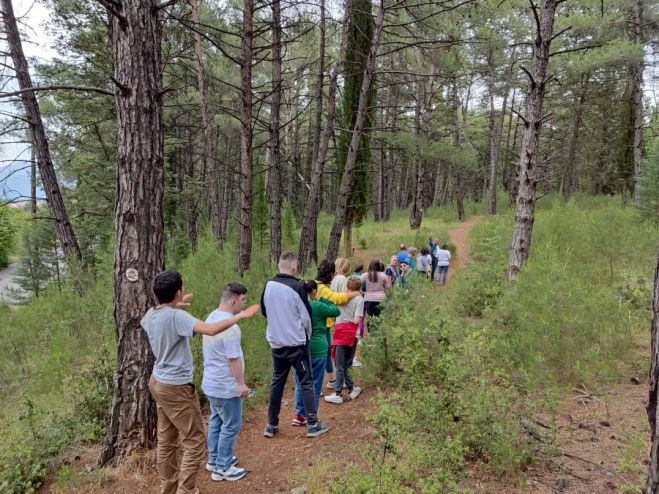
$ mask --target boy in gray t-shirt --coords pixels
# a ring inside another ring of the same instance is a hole
[[[204,444],[206,440],[198,397],[192,381],[193,373],[193,363],[189,340],[195,333],[214,335],[255,314],[259,309],[259,305],[254,305],[233,317],[211,324],[200,321],[179,308],[187,305],[191,295],[183,295],[183,284],[181,274],[175,271],[164,271],[154,278],[153,291],[159,303],[144,315],[141,324],[147,334],[151,348],[156,360],[148,387],[157,404],[158,430],[157,464],[163,493],[186,492],[196,492],[196,477],[205,453]],[[180,469],[178,463],[178,452],[179,436],[183,451]]]

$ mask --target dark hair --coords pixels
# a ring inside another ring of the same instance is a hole
[[[368,280],[372,282],[378,282],[378,272],[384,271],[384,264],[378,259],[374,259],[369,263],[368,274]]]
[[[163,304],[172,302],[175,298],[178,291],[182,289],[183,285],[182,275],[178,272],[173,270],[166,270],[156,275],[153,281],[152,289],[159,303]]]
[[[247,294],[247,289],[244,285],[237,283],[233,282],[226,285],[221,296],[221,302],[225,303],[241,295]]]
[[[315,280],[305,280],[304,283],[305,288],[307,292],[307,294],[311,294],[314,290],[317,290],[317,284]]]
[[[421,256],[422,255],[426,256],[425,255],[429,254],[429,249],[424,247],[425,248],[422,248],[420,252],[421,252]]]
[[[447,244],[444,244],[440,247],[444,250],[447,250],[448,249],[448,245]]]
[[[354,268],[354,272],[359,273],[361,273],[364,269],[364,268],[363,264],[359,263],[357,264],[356,264]]]
[[[335,265],[333,261],[324,260],[318,265],[316,279],[319,282],[326,284],[330,284],[334,275],[335,271]]]

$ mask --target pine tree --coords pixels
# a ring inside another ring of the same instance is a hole
[[[268,221],[268,207],[266,193],[264,165],[263,158],[259,156],[256,162],[256,173],[253,180],[253,199],[252,213],[253,217],[252,230],[253,237],[258,243],[260,249],[263,250],[268,237],[269,222]]]
[[[353,7],[353,11],[349,21],[348,43],[344,65],[344,76],[345,80],[342,104],[341,130],[338,141],[338,161],[341,173],[345,164],[351,138],[357,115],[360,91],[362,84],[364,68],[373,37],[374,27],[374,22],[372,14],[372,4],[370,0],[356,0]],[[368,209],[367,205],[369,196],[371,149],[370,138],[370,131],[373,125],[376,90],[375,80],[372,80],[369,94],[367,115],[351,182],[345,231],[348,249],[350,241],[350,232],[353,224],[358,224],[366,216]]]

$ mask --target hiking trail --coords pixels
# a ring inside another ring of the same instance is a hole
[[[563,399],[557,407],[556,422],[550,431],[538,426],[538,433],[548,435],[556,433],[556,444],[570,455],[553,458],[550,463],[531,467],[518,478],[500,479],[477,464],[471,465],[461,486],[477,494],[507,494],[515,492],[546,494],[558,492],[580,494],[625,492],[624,486],[634,485],[645,474],[632,459],[635,452],[629,451],[630,437],[646,452],[649,445],[649,434],[643,403],[647,396],[647,386],[632,383],[628,376],[609,386],[605,393],[588,392],[588,398],[574,399],[586,393],[576,391]],[[293,489],[320,480],[308,477],[308,467],[315,466],[314,471],[319,477],[343,471],[347,465],[361,462],[363,452],[373,437],[374,431],[366,419],[367,414],[375,410],[375,390],[366,388],[358,399],[336,406],[320,400],[319,417],[329,422],[331,429],[329,433],[314,439],[305,438],[306,429],[289,425],[293,415],[293,379],[290,375],[283,398],[279,433],[271,440],[261,434],[267,421],[267,402],[248,403],[244,411],[243,427],[236,444],[235,453],[239,458],[239,465],[247,470],[247,477],[237,482],[213,482],[205,469],[200,472],[197,484],[202,494],[218,492],[226,493],[287,494]],[[96,461],[101,445],[87,447],[71,447],[65,459],[78,474],[77,480],[66,484],[52,474],[38,493],[154,494],[160,491],[154,450],[126,459],[121,466],[98,469]],[[449,273],[449,277],[470,263],[469,230],[485,218],[476,216],[448,231],[449,241],[455,245],[456,251]],[[354,256],[366,265],[379,252],[355,248]],[[551,417],[540,413],[535,418],[550,425]],[[203,418],[209,418],[207,409]]]

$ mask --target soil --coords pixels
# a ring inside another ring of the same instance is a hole
[[[520,492],[538,494],[562,492],[580,494],[631,492],[632,486],[638,486],[646,471],[643,461],[649,448],[649,431],[644,406],[647,395],[647,384],[635,376],[636,383],[629,380],[631,374],[600,394],[584,389],[576,390],[559,404],[554,423],[549,416],[540,416],[536,419],[549,428],[533,423],[529,425],[538,442],[555,435],[555,442],[566,455],[549,456],[547,461],[528,469],[517,478],[497,478],[482,465],[472,464],[463,483],[464,488],[477,494],[506,494]],[[245,478],[236,482],[213,482],[204,470],[198,477],[199,492],[248,493],[261,494],[286,493],[303,484],[313,484],[314,479],[305,478],[308,466],[325,464],[324,475],[333,476],[341,475],[349,464],[358,464],[374,433],[365,418],[375,407],[376,390],[365,389],[359,399],[339,405],[331,405],[321,400],[319,417],[329,422],[331,430],[328,434],[312,439],[305,438],[306,429],[289,426],[293,413],[293,382],[290,376],[283,401],[279,434],[270,440],[261,435],[267,419],[267,404],[259,403],[245,410],[243,428],[236,445],[235,453],[240,459],[238,464],[249,472]],[[42,494],[50,493],[147,494],[160,492],[153,451],[129,459],[119,467],[99,469],[94,465],[101,446],[93,445],[85,448],[72,449],[67,455],[66,463],[70,464],[69,474],[50,477],[38,492]],[[482,217],[473,217],[456,228],[449,230],[449,237],[457,252],[449,271],[449,277],[470,262],[468,232]],[[356,248],[353,255],[367,266],[375,252]]]

